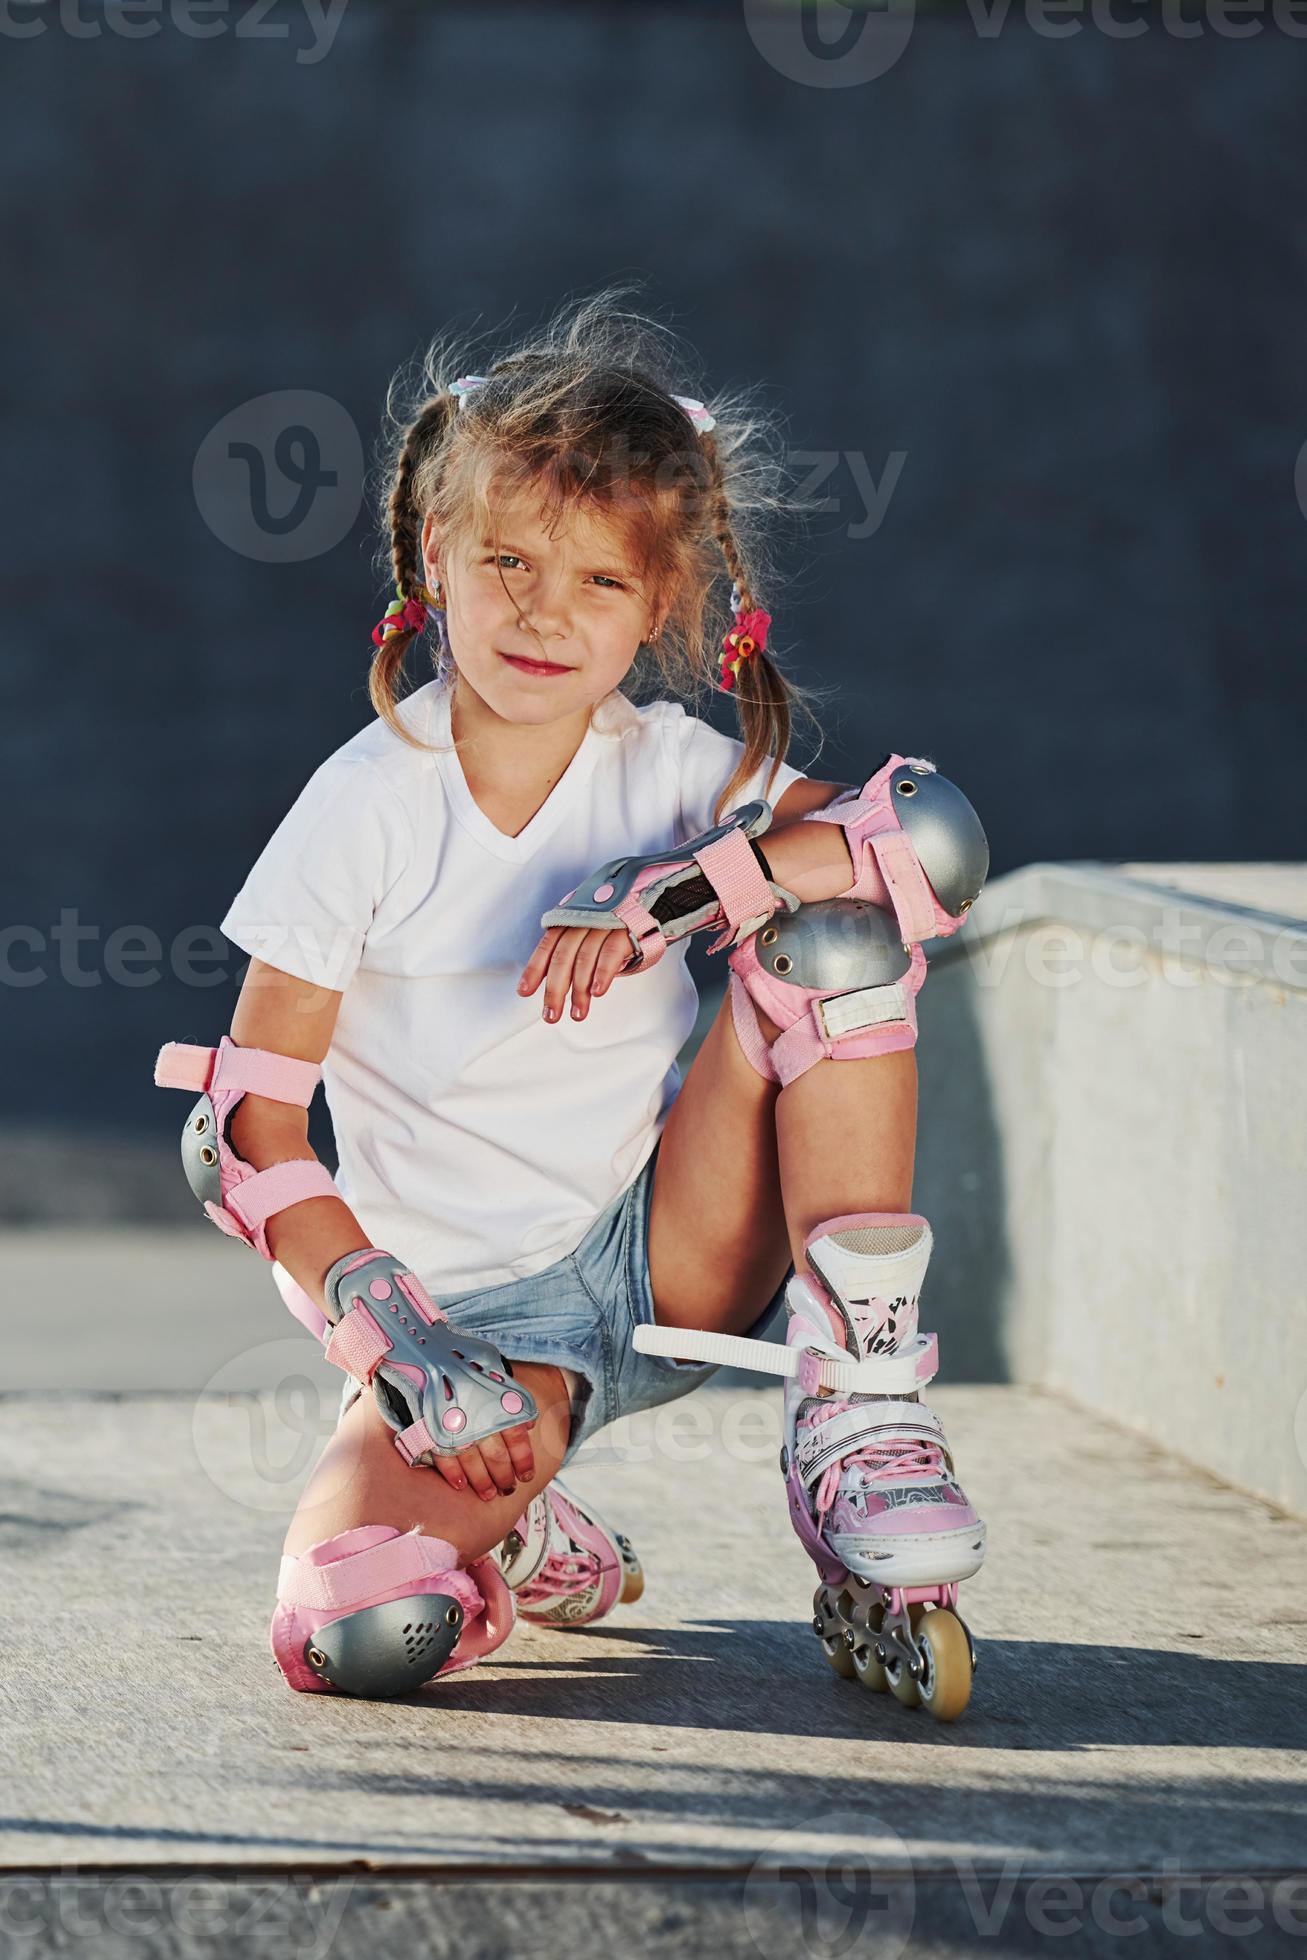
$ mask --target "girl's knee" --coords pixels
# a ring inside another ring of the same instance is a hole
[[[394,1447],[394,1432],[369,1391],[357,1398],[343,1414],[304,1490],[284,1543],[283,1554],[297,1556],[313,1545],[360,1525],[388,1524],[403,1532],[417,1528],[454,1542],[463,1557],[476,1557],[498,1544],[534,1494],[552,1479],[565,1457],[570,1437],[574,1372],[548,1364],[514,1360],[514,1376],[533,1397],[539,1414],[530,1431],[534,1472],[532,1479],[487,1503],[470,1488],[455,1490],[438,1468],[409,1466]]]

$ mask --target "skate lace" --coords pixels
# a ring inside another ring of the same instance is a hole
[[[871,1482],[936,1481],[948,1478],[949,1472],[942,1445],[925,1439],[888,1436],[880,1441],[868,1441],[834,1461],[824,1471],[815,1498],[817,1517],[823,1518],[834,1502],[844,1475],[853,1467],[867,1470]],[[823,1422],[856,1406],[851,1399],[833,1401],[822,1417]]]
[[[598,1560],[594,1553],[573,1551],[568,1553],[551,1553],[533,1579],[518,1590],[517,1597],[520,1605],[544,1604],[562,1592],[580,1590],[584,1584],[593,1582],[600,1576]]]

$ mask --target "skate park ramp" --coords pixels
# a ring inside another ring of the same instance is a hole
[[[42,1301],[41,1316],[11,1316],[0,1444],[5,1592],[0,1958],[85,1935],[96,1954],[254,1952],[260,1923],[284,1951],[352,1956],[408,1940],[433,1953],[793,1955],[1006,1952],[1298,1952],[1307,1929],[1307,1539],[1298,1420],[1306,1372],[1284,1284],[1283,1193],[1265,1167],[1267,1112],[1247,1100],[1301,1053],[1305,991],[1294,983],[1303,912],[1269,882],[1156,866],[1040,866],[994,882],[960,946],[941,959],[922,998],[954,1031],[924,1045],[920,1188],[940,1249],[927,1284],[952,1315],[963,1198],[1002,1198],[1004,1292],[978,1303],[995,1321],[970,1352],[1002,1361],[997,1381],[955,1367],[932,1396],[989,1535],[989,1558],[961,1600],[980,1652],[972,1705],[949,1727],[832,1674],[808,1625],[813,1576],[781,1501],[779,1391],[739,1374],[599,1434],[569,1475],[636,1543],[648,1576],[643,1599],[573,1633],[521,1626],[489,1662],[394,1704],[292,1694],[265,1645],[284,1526],[334,1419],[340,1377],[280,1310],[264,1267],[203,1226],[10,1232],[4,1250],[12,1297]],[[1206,1095],[1238,1145],[1211,1172],[1254,1206],[1237,1276],[1252,1318],[1230,1312],[1226,1244],[1195,1227],[1191,1158],[1164,1129],[1153,1152],[1133,1154],[1116,1137],[1123,1086],[1208,1065],[1176,1119],[1192,1125]],[[1082,931],[1083,987],[1044,988],[1033,949],[1051,922]],[[1142,1293],[1155,1331],[1127,1344],[1115,1315],[1121,1273],[1161,1259]],[[1178,926],[1202,920],[1173,989],[1150,933],[1179,890]],[[1092,1246],[1069,1230],[1090,1165],[1114,1226]],[[1278,1119],[1279,1176],[1301,1148],[1301,1101]],[[975,1132],[977,1086],[1002,1059],[1013,1101],[990,1098]],[[1228,1024],[1223,1057],[1201,1064],[1211,1014]],[[1133,946],[1145,984],[1106,981]],[[959,1181],[973,1161],[990,1181],[980,1193]],[[1094,951],[1110,926],[1113,966]],[[934,1052],[958,1063],[925,1076]]]

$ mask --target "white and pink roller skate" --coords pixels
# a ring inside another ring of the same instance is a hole
[[[556,1478],[530,1501],[525,1512],[494,1553],[522,1619],[563,1628],[578,1627],[604,1618],[616,1604],[633,1602],[643,1593],[643,1571],[628,1538],[611,1527],[593,1507],[568,1490]]]
[[[791,1280],[786,1297],[788,1324],[785,1347],[725,1335],[658,1328],[636,1329],[636,1348],[781,1374],[786,1378],[782,1461],[793,1527],[822,1577],[814,1598],[814,1629],[835,1672],[947,1721],[959,1715],[969,1699],[976,1658],[969,1633],[957,1610],[958,1584],[978,1571],[985,1552],[985,1528],[958,1483],[939,1419],[918,1397],[937,1370],[936,1339],[918,1332],[918,1300],[933,1243],[929,1223],[920,1215],[866,1212],[825,1220],[804,1241],[808,1271]]]

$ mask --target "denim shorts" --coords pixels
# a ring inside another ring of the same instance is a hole
[[[494,1341],[506,1358],[575,1369],[579,1377],[564,1463],[570,1462],[590,1436],[618,1418],[679,1398],[716,1375],[719,1364],[690,1363],[636,1351],[632,1338],[634,1326],[655,1324],[647,1254],[648,1221],[658,1145],[634,1180],[595,1220],[574,1252],[527,1278],[462,1293],[440,1292],[438,1302],[454,1324]],[[759,1339],[781,1302],[793,1266],[744,1334]],[[342,1392],[340,1416],[362,1390],[350,1379]]]

